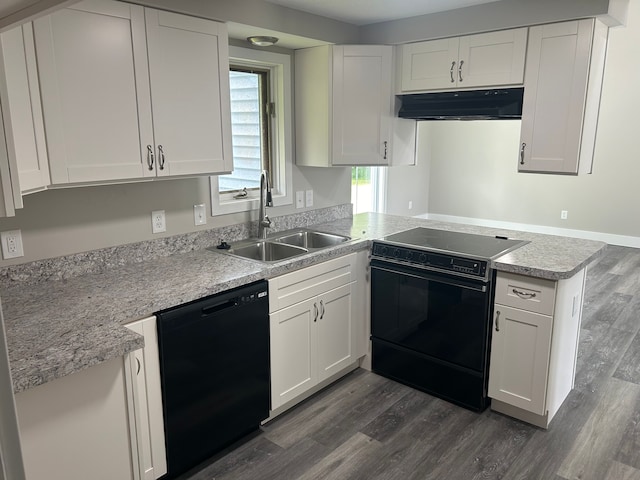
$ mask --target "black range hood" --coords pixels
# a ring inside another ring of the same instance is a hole
[[[420,120],[468,120],[491,119],[520,119],[522,115],[522,105],[524,88],[511,88],[507,89],[500,89],[414,94],[399,96],[402,104],[397,117]]]

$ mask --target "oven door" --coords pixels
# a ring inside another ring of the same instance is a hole
[[[492,283],[428,271],[374,259],[371,263],[372,280],[371,285],[371,320],[372,338],[416,352],[424,357],[429,357],[440,363],[446,363],[480,372],[486,368]]]

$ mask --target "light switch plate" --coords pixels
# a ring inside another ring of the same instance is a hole
[[[313,206],[313,190],[306,190],[306,207],[309,207]]]
[[[166,232],[165,210],[160,210],[158,211],[152,211],[151,217],[152,221],[152,233],[159,233]]]
[[[3,258],[6,259],[15,258],[24,256],[23,244],[22,243],[21,230],[14,230],[10,231],[0,232],[0,239],[2,246],[2,250]]]
[[[305,207],[304,206],[304,191],[297,191],[296,194],[296,207],[297,209]]]
[[[205,206],[204,204],[200,204],[198,205],[194,205],[194,222],[196,226],[203,225],[205,225],[207,222]]]

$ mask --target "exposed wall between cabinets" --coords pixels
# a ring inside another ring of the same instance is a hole
[[[570,176],[517,173],[517,156],[520,126],[518,121],[459,122],[422,122],[419,127],[419,137],[428,137],[430,147],[429,214],[438,218],[476,219],[514,224],[553,227],[557,233],[580,236],[578,231],[606,234],[600,237],[607,242],[636,246],[640,246],[640,191],[638,184],[640,164],[637,160],[637,117],[640,110],[640,69],[629,68],[628,58],[640,58],[640,2],[631,2],[627,27],[610,29],[610,34],[592,175]],[[568,210],[568,219],[560,220],[561,210]]]
[[[0,231],[20,229],[22,233],[25,257],[0,261],[0,267],[24,263],[103,248],[168,237],[175,235],[248,222],[257,218],[256,211],[212,217],[209,189],[209,177],[194,178],[114,185],[83,187],[45,191],[25,196],[23,209],[18,209],[15,217],[0,218]],[[273,217],[350,203],[350,190],[351,174],[349,168],[300,168],[293,166],[293,191],[313,189],[314,193],[314,208],[296,209],[294,205],[270,208],[267,213]],[[151,212],[155,210],[165,210],[167,231],[161,234],[151,234]],[[195,226],[193,208],[196,204],[206,204],[207,225]]]

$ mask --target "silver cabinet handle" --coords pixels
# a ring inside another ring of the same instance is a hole
[[[522,298],[527,299],[535,298],[537,293],[533,292],[524,292],[513,288],[512,291],[514,294]]]
[[[520,164],[523,165],[524,165],[524,156],[526,145],[526,143],[522,143],[520,151]]]
[[[318,318],[318,312],[319,314],[318,308],[316,303],[314,303],[314,322],[316,322]]]
[[[462,59],[459,64],[458,72],[459,82],[463,82],[462,74],[462,70],[464,62]]]
[[[162,145],[158,145],[158,161],[160,170],[164,170],[165,161],[165,157]]]
[[[147,158],[148,168],[149,170],[153,170],[154,160],[154,155],[153,150],[151,145],[147,145]]]
[[[499,326],[499,321],[500,311],[496,311],[495,331],[498,332],[500,331]]]
[[[455,83],[454,72],[454,70],[456,62],[454,60],[451,65],[450,74],[451,79],[451,83]]]
[[[324,304],[322,300],[320,300],[321,312],[320,316],[320,320],[322,320],[324,316],[325,313],[325,309]]]
[[[388,141],[384,141],[383,143],[384,147],[384,155],[383,159],[387,160],[388,143]]]
[[[136,375],[139,375],[141,369],[141,365],[140,361],[136,356],[137,368]]]

